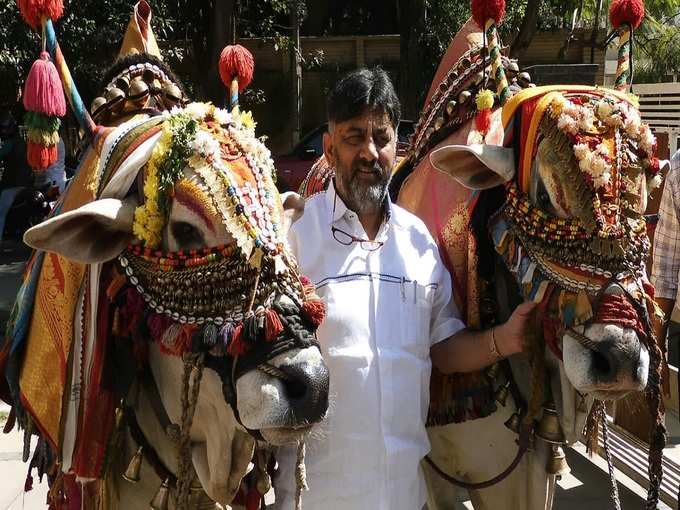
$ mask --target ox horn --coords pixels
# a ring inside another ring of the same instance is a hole
[[[505,407],[509,393],[509,388],[510,384],[509,382],[504,385],[498,388],[495,394],[495,399],[501,406]]]
[[[516,433],[519,433],[520,427],[520,417],[519,412],[515,412],[511,416],[504,424],[508,429]]]

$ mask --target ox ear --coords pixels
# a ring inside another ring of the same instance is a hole
[[[24,242],[33,248],[57,253],[69,259],[83,263],[101,263],[112,259],[121,253],[133,237],[132,230],[135,209],[138,205],[136,199],[131,197],[122,200],[110,198],[94,201],[72,211],[61,214],[29,229],[24,235]]]
[[[439,170],[450,175],[464,186],[476,190],[488,189],[500,185],[512,179],[515,174],[515,167],[514,154],[512,149],[494,145],[472,144],[474,145],[454,145],[444,146],[432,152],[430,158],[432,165]]]
[[[281,198],[284,210],[284,233],[287,233],[291,225],[303,215],[305,206],[305,201],[299,194],[292,192],[286,192],[281,195]]]

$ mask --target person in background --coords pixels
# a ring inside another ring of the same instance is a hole
[[[528,302],[519,306],[508,322],[486,331],[467,331],[452,299],[451,278],[439,256],[438,247],[421,220],[390,201],[387,190],[396,158],[396,136],[401,106],[387,74],[378,68],[355,71],[339,81],[328,98],[329,131],[324,136],[324,155],[337,172],[328,189],[308,199],[303,216],[290,228],[289,243],[303,273],[315,283],[318,294],[327,301],[327,315],[318,332],[320,347],[331,374],[330,391],[334,402],[321,432],[322,440],[307,440],[306,474],[310,489],[304,496],[304,507],[317,510],[420,510],[426,502],[425,481],[418,465],[431,448],[425,428],[432,363],[443,373],[474,371],[522,350],[524,333],[533,305]],[[295,479],[296,449],[285,447],[278,451],[279,475],[274,479],[277,509],[294,509],[295,488],[282,482]]]
[[[668,334],[671,350],[680,350],[678,338],[680,337],[680,301],[678,297],[680,273],[680,149],[671,157],[670,168],[666,176],[659,212],[659,219],[654,235],[652,268],[650,280],[655,289],[655,298],[665,315],[665,320],[656,324],[655,333],[657,338],[665,341]],[[680,358],[668,361],[676,366],[680,365]]]
[[[61,194],[64,190],[66,183],[65,159],[66,155],[65,145],[63,139],[60,137],[57,147],[58,156],[56,161],[43,172],[37,173],[35,176],[35,187],[41,190],[49,191],[54,188],[56,190],[56,194]]]
[[[3,237],[6,217],[18,193],[25,188],[33,186],[33,174],[27,162],[26,145],[20,133],[14,117],[8,112],[1,112],[0,117],[0,159],[2,163],[3,171],[0,181],[0,246],[4,244]]]

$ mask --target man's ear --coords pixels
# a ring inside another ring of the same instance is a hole
[[[330,167],[335,167],[335,150],[332,137],[330,132],[326,131],[323,135],[323,148],[324,156]]]
[[[287,233],[291,225],[303,215],[305,206],[305,201],[299,194],[292,192],[286,192],[281,195],[281,198],[284,210],[283,231]]]

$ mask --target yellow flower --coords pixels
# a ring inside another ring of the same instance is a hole
[[[242,125],[245,129],[249,129],[254,130],[257,124],[254,120],[253,116],[251,111],[243,111],[240,115],[240,120]]]
[[[493,92],[487,89],[481,89],[478,93],[476,97],[476,103],[478,111],[492,108],[494,104],[494,96]]]

